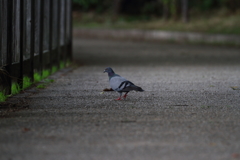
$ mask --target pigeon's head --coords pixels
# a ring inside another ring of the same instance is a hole
[[[109,74],[114,74],[114,70],[113,72],[112,68],[108,67],[104,70],[104,74],[106,72]]]

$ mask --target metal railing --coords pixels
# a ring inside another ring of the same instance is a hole
[[[72,58],[72,0],[0,0],[0,77],[0,91],[4,90],[6,94],[11,94],[11,86],[13,81],[17,82],[22,89],[23,81],[23,77],[26,76],[30,77],[31,81],[34,81],[34,73],[38,72],[38,73],[42,74],[43,69],[49,69],[54,66],[60,67],[60,61],[65,63]]]

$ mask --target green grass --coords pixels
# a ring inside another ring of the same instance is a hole
[[[13,83],[11,87],[11,94],[14,95],[20,92],[20,87],[18,83]]]
[[[41,80],[46,78],[51,74],[50,70],[43,70],[42,75],[42,76],[38,73],[34,73],[34,83],[40,82]],[[31,86],[33,83],[32,83],[30,78],[26,76],[23,78],[23,89],[25,89]],[[18,90],[17,94],[19,92]],[[15,88],[17,87],[12,87]]]
[[[32,84],[31,79],[29,77],[25,76],[23,79],[23,89],[25,89],[31,86]]]
[[[46,79],[47,82],[52,83],[55,81],[52,79]]]
[[[7,94],[6,96],[3,92],[0,92],[0,102],[4,102],[7,98]]]
[[[40,81],[42,78],[40,74],[38,73],[34,73],[34,81],[35,83]]]
[[[64,62],[60,62],[60,68],[56,67],[58,66],[54,66],[49,70],[43,70],[42,75],[38,73],[34,73],[34,82],[32,83],[31,78],[24,76],[23,81],[23,90],[29,87],[33,84],[36,83],[37,83],[44,79],[43,83],[38,85],[37,86],[36,88],[42,89],[46,87],[49,84],[54,82],[54,80],[52,79],[46,79],[49,75],[54,73],[57,72],[58,69],[62,69],[63,68],[67,65],[67,67],[70,63],[70,61],[68,61],[66,65]],[[18,83],[13,83],[11,87],[11,95],[14,95],[20,92],[21,91],[20,87]],[[4,102],[7,98],[10,95],[5,95],[4,91],[0,92],[0,102]]]
[[[50,75],[50,73],[51,75],[50,70],[43,70],[42,75],[42,79],[44,79]]]
[[[43,83],[38,85],[37,87],[38,89],[42,89],[46,88],[47,85],[54,82],[54,80],[52,79],[45,79]]]
[[[36,87],[39,89],[44,89],[46,86],[47,85],[41,84],[40,84]]]
[[[64,62],[60,62],[60,69],[63,69],[65,67],[65,63]]]
[[[69,61],[68,59],[65,66],[69,66],[71,63],[70,59]]]
[[[52,74],[56,72],[57,72],[58,68],[55,66],[53,66],[51,72]]]

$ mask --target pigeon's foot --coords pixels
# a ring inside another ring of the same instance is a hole
[[[114,99],[117,100],[121,100],[121,97],[117,98],[119,99]]]
[[[125,99],[126,99],[128,92],[126,92],[123,97]]]

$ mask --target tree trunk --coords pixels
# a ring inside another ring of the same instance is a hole
[[[114,16],[116,16],[120,13],[122,0],[113,0],[113,12]]]
[[[184,23],[188,23],[189,21],[189,17],[188,4],[188,0],[182,0],[182,20]]]
[[[163,18],[166,20],[170,19],[169,18],[169,11],[170,13],[169,8],[169,3],[167,2],[163,2]]]

